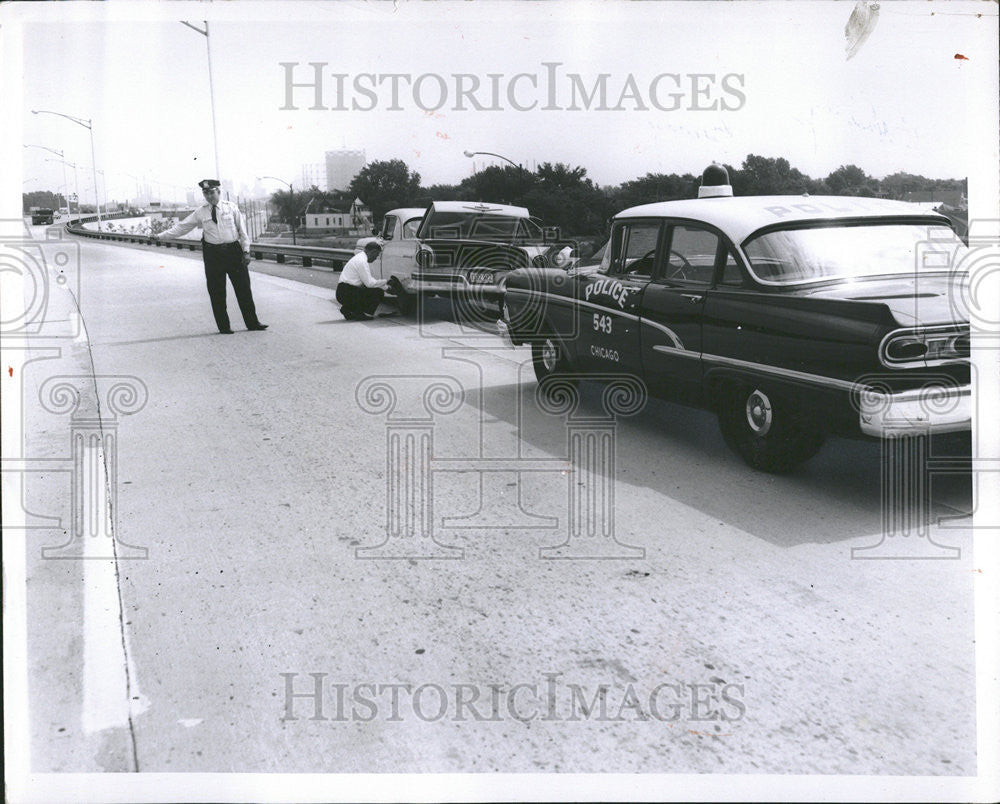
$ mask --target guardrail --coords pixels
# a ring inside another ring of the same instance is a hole
[[[312,267],[317,263],[329,265],[333,270],[339,270],[356,253],[351,249],[274,244],[255,242],[250,244],[250,252],[253,258],[259,260],[272,257],[277,263],[286,263],[289,257],[299,261],[302,267]],[[70,233],[85,237],[107,241],[149,245],[183,250],[202,251],[201,240],[164,240],[154,239],[149,236],[117,232],[95,231],[85,228],[84,224],[98,221],[96,215],[88,217],[74,219],[66,223],[66,230]],[[102,220],[110,220],[136,217],[128,213],[114,213],[102,216]]]

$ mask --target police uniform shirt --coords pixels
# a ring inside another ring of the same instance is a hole
[[[238,242],[245,253],[249,251],[249,240],[243,222],[242,214],[235,203],[225,200],[219,200],[216,209],[217,222],[212,220],[212,204],[206,204],[198,208],[189,216],[161,234],[161,237],[176,237],[186,234],[198,226],[202,229],[205,242],[216,245]]]
[[[351,258],[344,266],[341,273],[340,282],[356,286],[375,287],[380,287],[384,285],[384,281],[374,279],[370,271],[367,255],[362,251]]]

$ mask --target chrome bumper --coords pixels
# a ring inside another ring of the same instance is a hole
[[[513,348],[516,346],[512,339],[510,328],[504,320],[498,318],[497,325],[498,332],[501,338],[508,347]]]
[[[971,429],[972,409],[971,384],[959,387],[922,388],[895,394],[867,393],[860,396],[860,429],[867,435],[881,437],[955,432]]]
[[[408,291],[418,293],[426,293],[446,295],[470,295],[475,294],[493,298],[502,297],[504,290],[500,284],[472,284],[461,278],[456,278],[455,281],[425,280],[414,279],[407,286]]]

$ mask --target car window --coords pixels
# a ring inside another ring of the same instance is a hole
[[[851,279],[867,276],[890,275],[910,275],[916,272],[937,272],[942,270],[940,263],[929,263],[919,258],[927,249],[926,243],[933,242],[933,253],[947,255],[946,264],[961,265],[967,248],[950,228],[942,225],[919,223],[875,223],[860,225],[828,225],[770,231],[748,240],[744,246],[751,270],[757,279],[770,284],[790,285],[807,282]]]
[[[740,287],[744,285],[744,278],[738,261],[732,251],[727,249],[726,261],[723,270],[720,285],[732,287]]]
[[[388,215],[384,219],[382,235],[383,239],[389,240],[393,238],[395,228],[397,220],[398,220],[396,216]]]
[[[417,217],[406,222],[403,227],[402,234],[403,239],[412,239],[416,237],[417,230],[421,221],[421,217]]]
[[[610,254],[609,273],[624,274],[634,274],[638,276],[651,276],[655,268],[660,224],[656,221],[642,221],[619,226],[612,235]]]
[[[712,282],[719,244],[719,236],[712,231],[685,225],[674,225],[672,229],[669,252],[664,276],[668,280],[677,280],[708,285]]]
[[[536,225],[522,218],[508,215],[478,213],[473,211],[444,212],[433,210],[425,216],[419,231],[425,238],[444,239],[469,239],[487,242],[517,242],[526,238],[529,234],[540,239],[541,231]]]

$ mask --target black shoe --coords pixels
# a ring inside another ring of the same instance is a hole
[[[247,327],[247,331],[262,331],[267,329],[268,325],[258,322],[256,325]]]
[[[220,329],[219,334],[234,334],[234,331],[230,329],[225,329],[227,330],[221,330]]]
[[[354,321],[359,319],[360,314],[354,311],[350,310],[341,309],[342,314],[346,320],[350,321]]]

